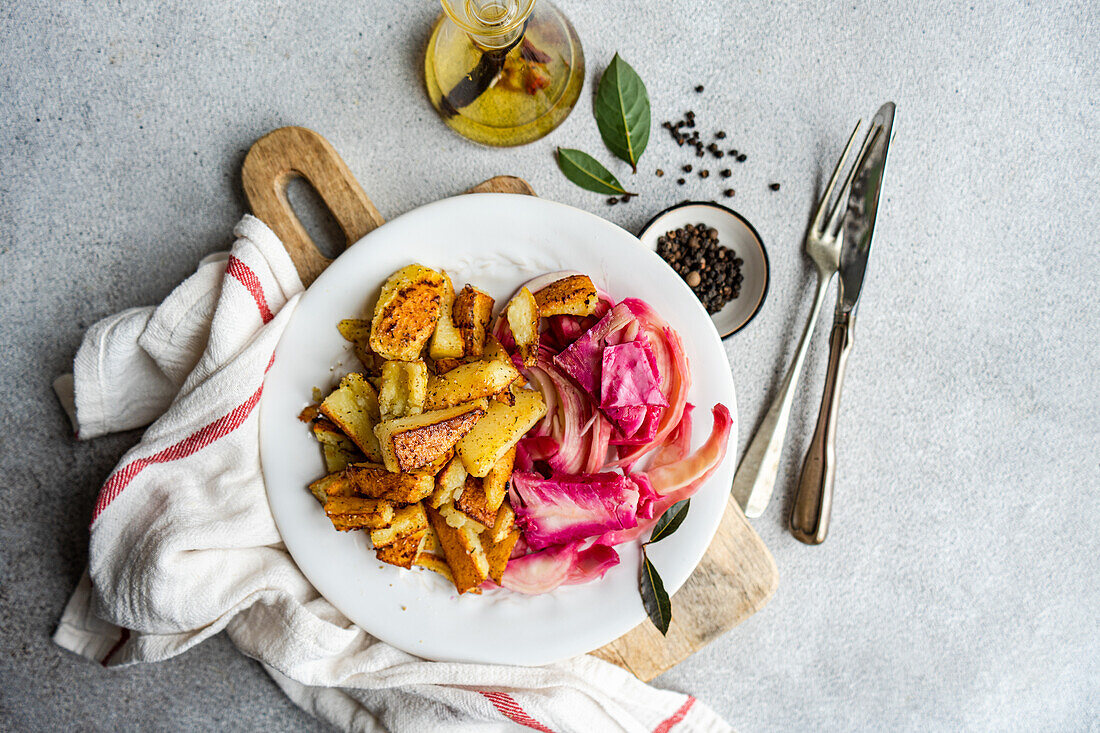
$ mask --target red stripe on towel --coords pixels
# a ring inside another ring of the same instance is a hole
[[[237,429],[247,418],[261,398],[263,387],[262,382],[260,386],[250,398],[230,412],[169,447],[151,456],[137,459],[111,475],[100,490],[93,512],[92,525],[110,504],[142,470],[149,465],[177,460],[191,455]],[[273,354],[265,370],[265,374],[275,359]]]
[[[667,733],[675,726],[682,721],[690,709],[697,700],[693,697],[689,696],[683,705],[671,716],[660,724],[654,729],[653,733]]]
[[[539,722],[528,714],[510,695],[500,692],[494,692],[478,691],[487,698],[500,713],[516,723],[544,733],[554,733],[553,730]]]
[[[236,257],[231,255],[228,260],[226,272],[238,280],[249,292],[255,301],[264,325],[274,318],[268,306],[260,281],[253,270]]]

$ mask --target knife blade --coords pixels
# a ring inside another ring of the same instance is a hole
[[[843,221],[844,240],[840,258],[840,286],[838,296],[837,312],[854,316],[858,304],[865,275],[879,206],[896,105],[889,101],[879,109],[872,120],[870,134],[872,141],[856,164],[857,173],[853,181]]]

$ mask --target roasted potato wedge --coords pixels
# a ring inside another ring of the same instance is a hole
[[[453,369],[462,365],[468,363],[465,359],[460,357],[461,358],[445,358],[433,361],[434,369],[434,373],[437,375],[441,375],[446,373]]]
[[[356,448],[353,453],[332,445],[323,444],[322,447],[326,473],[333,473],[341,471],[352,462],[361,461],[365,458],[360,451]]]
[[[454,456],[454,448],[440,455],[430,463],[416,469],[410,472],[419,475],[426,475],[431,477],[435,476],[447,466]]]
[[[588,316],[594,313],[599,300],[596,289],[590,278],[584,275],[572,275],[553,282],[533,295],[538,306],[540,317],[546,317],[556,315]]]
[[[493,541],[488,532],[484,533],[481,537],[483,543],[483,547],[489,567],[489,576],[496,584],[500,585],[502,577],[510,558],[513,549],[521,534],[519,528],[514,528],[503,536],[500,541]]]
[[[385,526],[374,529],[370,532],[371,541],[376,548],[386,546],[401,538],[421,532],[428,526],[428,519],[422,504],[418,503],[397,508],[389,523]]]
[[[458,489],[464,486],[465,480],[468,475],[460,459],[454,455],[447,465],[435,478],[435,488],[428,502],[430,506],[437,509],[443,505],[452,501],[455,493]]]
[[[374,429],[380,418],[377,395],[373,387],[359,373],[351,373],[344,377],[338,389],[331,393],[320,405],[320,412],[353,441],[368,459],[378,462],[382,460],[382,455]]]
[[[331,473],[309,484],[308,489],[323,506],[331,497],[346,496],[353,496],[355,492],[353,484],[341,473]]]
[[[379,393],[379,405],[382,420],[418,414],[424,410],[428,379],[427,367],[422,360],[408,362],[400,361],[387,361],[382,365],[381,386]]]
[[[414,564],[428,569],[444,576],[449,582],[454,583],[454,577],[441,549],[439,554],[420,552],[416,557]]]
[[[539,344],[540,309],[533,296],[527,288],[523,287],[513,298],[506,307],[505,314],[507,322],[518,352],[525,366],[533,365],[537,359]]]
[[[429,464],[452,448],[487,413],[487,404],[484,399],[439,410],[435,410],[382,422],[375,427],[375,434],[379,441],[385,466],[392,471],[411,471]]]
[[[416,263],[399,270],[389,277],[383,286],[372,319],[369,343],[371,350],[388,360],[409,361],[416,360],[436,329],[444,288],[443,275]]]
[[[429,354],[432,359],[437,361],[449,358],[457,358],[463,356],[465,348],[462,334],[455,325],[452,316],[452,312],[455,296],[453,285],[447,273],[443,271],[442,276],[444,281],[441,297],[439,318],[429,346]]]
[[[383,465],[367,463],[359,463],[348,465],[343,474],[358,495],[371,498],[376,498],[402,504],[409,504],[417,502],[431,495],[435,487],[435,479],[431,474],[399,473],[390,472]]]
[[[495,401],[488,403],[488,411],[456,445],[456,451],[469,474],[484,478],[493,467],[516,443],[519,439],[545,415],[547,406],[540,392],[521,388],[515,392],[515,405],[509,405]]]
[[[364,319],[343,319],[337,323],[337,328],[342,337],[349,342],[353,344],[360,344],[369,345],[371,329],[371,321]]]
[[[508,359],[495,361],[476,361],[453,368],[443,375],[434,375],[428,378],[425,409],[436,410],[485,397],[491,396],[507,388],[520,374]]]
[[[508,482],[512,475],[516,453],[516,449],[514,445],[493,466],[483,479],[483,487],[487,503],[491,511],[495,514],[501,505],[507,493]]]
[[[457,510],[486,527],[492,527],[495,522],[497,512],[489,504],[483,484],[483,480],[472,476],[467,476],[462,492],[454,499],[454,506]]]
[[[417,532],[400,538],[389,544],[376,549],[376,557],[383,562],[407,569],[411,568],[418,555],[427,527]]]
[[[492,297],[468,284],[456,295],[452,310],[452,320],[462,335],[464,347],[463,355],[477,357],[482,355],[488,327],[491,319],[494,302]]]
[[[498,510],[495,522],[489,531],[489,535],[493,542],[500,542],[515,526],[515,514],[509,501],[503,502]]]
[[[329,496],[324,505],[325,512],[336,528],[341,531],[347,531],[353,529],[385,527],[393,521],[395,516],[394,508],[392,503],[376,499],[371,499],[355,496]]]
[[[461,594],[476,588],[488,577],[489,565],[474,523],[462,521],[457,527],[451,525],[441,511],[429,508],[427,511],[431,525],[441,545],[457,591]],[[461,518],[461,514],[454,511],[454,515]]]

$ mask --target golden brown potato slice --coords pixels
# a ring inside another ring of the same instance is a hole
[[[434,373],[437,375],[442,375],[459,366],[468,363],[464,358],[445,358],[434,361]]]
[[[429,354],[432,359],[437,361],[449,358],[457,358],[464,355],[464,341],[461,333],[454,323],[452,316],[452,312],[455,296],[453,285],[447,273],[443,271],[442,275],[444,282],[440,305],[439,318],[429,346]]]
[[[418,264],[413,264],[397,271],[384,283],[372,318],[369,344],[372,351],[389,360],[410,361],[417,359],[436,328],[444,289],[442,274]]]
[[[361,461],[366,457],[356,448],[353,453],[344,450],[336,446],[323,444],[322,447],[326,473],[333,473],[341,471],[349,464],[357,461]]]
[[[520,438],[544,416],[547,408],[541,393],[533,390],[523,389],[515,391],[516,402],[512,406],[499,402],[490,402],[486,413],[457,444],[456,451],[469,474],[484,478],[493,467],[516,443]]]
[[[435,410],[382,422],[375,427],[375,434],[379,441],[385,466],[392,471],[411,471],[431,463],[441,455],[452,449],[459,440],[486,414],[487,404],[484,399],[439,410]]]
[[[437,509],[452,500],[455,493],[459,488],[464,486],[467,473],[460,459],[455,455],[440,473],[436,475],[435,489],[428,502],[430,506]]]
[[[456,367],[441,375],[434,375],[428,378],[425,409],[436,410],[485,397],[491,396],[507,388],[514,380],[520,376],[518,370],[508,360],[476,361]]]
[[[510,503],[508,500],[503,502],[498,510],[495,522],[489,531],[489,535],[493,542],[500,542],[515,526],[515,515]]]
[[[354,488],[351,482],[341,473],[331,473],[309,484],[309,490],[323,506],[330,497],[345,496],[354,496]]]
[[[347,531],[352,529],[385,527],[393,521],[395,514],[393,504],[382,500],[364,498],[356,496],[329,496],[324,505],[325,512],[336,528],[341,531]]]
[[[464,347],[463,355],[477,357],[482,355],[488,327],[491,319],[494,299],[488,295],[467,284],[455,298],[452,308],[453,322],[462,335]]]
[[[514,445],[497,461],[484,478],[483,485],[487,503],[494,515],[501,505],[507,493],[508,483],[513,471],[516,449]]]
[[[388,545],[376,549],[376,556],[380,561],[407,569],[410,569],[418,554],[427,528],[413,534],[401,537]]]
[[[401,507],[396,510],[390,523],[386,526],[374,529],[370,533],[371,540],[375,547],[383,547],[392,543],[400,538],[420,532],[428,526],[428,519],[422,504],[418,503]]]
[[[489,567],[489,576],[495,583],[500,584],[512,551],[521,534],[518,528],[514,528],[497,542],[493,541],[487,532],[482,535],[483,546]]]
[[[420,552],[416,557],[414,564],[423,567],[440,574],[446,578],[449,582],[454,583],[454,578],[444,556],[441,549],[439,554]]]
[[[380,418],[377,396],[374,389],[361,374],[352,373],[345,376],[341,382],[339,388],[329,395],[320,405],[320,411],[324,415],[355,443],[368,459],[378,462],[382,460],[382,455],[374,429]]]
[[[469,475],[464,483],[464,488],[454,501],[454,507],[468,517],[487,527],[493,527],[497,513],[495,508],[490,507],[483,484],[483,480]]]
[[[376,498],[403,504],[415,503],[428,496],[433,492],[435,485],[434,477],[428,474],[396,473],[388,471],[383,465],[367,463],[359,463],[348,465],[344,474],[358,495],[371,498]]]
[[[439,456],[429,464],[413,470],[411,473],[427,475],[433,477],[440,473],[449,463],[454,458],[454,450],[452,449]]]
[[[553,282],[533,295],[538,306],[540,315],[544,317],[559,315],[587,316],[593,314],[598,302],[597,291],[590,278],[584,275],[573,275]]]
[[[505,313],[510,330],[518,352],[525,366],[533,365],[537,359],[539,340],[540,309],[534,298],[528,289],[524,287],[515,295],[506,308]]]
[[[305,423],[309,423],[315,420],[319,417],[319,404],[309,404],[299,414],[297,419]]]
[[[368,345],[369,343],[371,328],[371,321],[364,319],[343,319],[337,323],[337,328],[342,337],[349,342],[353,344],[361,344]]]
[[[465,523],[457,527],[451,525],[439,511],[429,508],[428,514],[431,525],[441,545],[457,591],[461,594],[476,588],[488,577],[489,566],[474,523]]]
[[[379,404],[382,420],[387,420],[408,415],[414,415],[423,412],[428,384],[428,374],[426,365],[422,360],[410,361],[385,361],[382,367],[381,386],[379,393]]]

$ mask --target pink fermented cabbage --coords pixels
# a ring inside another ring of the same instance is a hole
[[[575,340],[562,351],[553,357],[553,363],[577,382],[598,405],[600,402],[600,395],[602,356],[606,339],[636,319],[628,305],[621,303],[613,308],[598,322]]]
[[[660,390],[660,376],[657,369],[656,357],[645,335],[639,335],[634,340],[616,345],[605,346],[602,356],[601,375],[601,409],[618,428],[621,438],[612,442],[621,443],[646,443],[655,435],[660,413],[668,406],[668,402]]]
[[[526,472],[514,472],[511,479],[512,505],[516,515],[516,522],[528,544],[535,550],[600,535],[613,530],[629,529],[637,525],[639,490],[637,483],[618,473],[599,473],[580,475],[557,474],[548,479],[538,474]]]
[[[562,585],[581,584],[600,578],[611,568],[621,562],[617,552],[611,547],[598,543],[582,549],[583,542],[573,542],[568,544],[556,546],[509,560],[502,578],[502,586],[514,591],[532,595],[548,592]]]

